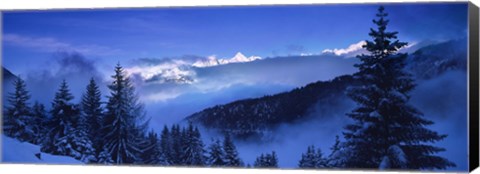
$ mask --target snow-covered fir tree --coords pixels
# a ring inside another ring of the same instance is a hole
[[[102,125],[103,109],[101,105],[101,93],[98,86],[93,78],[91,78],[89,83],[86,88],[86,92],[83,94],[81,104],[82,111],[82,115],[85,120],[88,137],[92,142],[92,146],[95,150],[95,155],[97,158],[103,147],[102,142],[102,138],[100,132]]]
[[[146,120],[143,105],[139,102],[133,86],[120,64],[115,67],[115,73],[112,77],[114,81],[107,87],[110,89],[110,93],[106,107],[106,112],[103,119],[102,136],[104,142],[100,162],[104,163],[112,162],[116,164],[134,163],[142,160],[140,156],[143,152],[142,145],[145,139],[144,136],[148,124],[148,120]]]
[[[88,136],[84,117],[81,116],[79,106],[70,102],[74,97],[69,91],[67,82],[63,80],[52,104],[52,108],[51,113],[52,117],[48,123],[47,128],[47,133],[42,148],[41,148],[43,152],[61,155],[71,156],[79,160],[86,162],[91,162],[95,161],[93,145]]]
[[[168,157],[170,164],[175,165],[183,165],[182,161],[183,153],[183,139],[182,134],[180,128],[180,127],[181,126],[173,124],[171,128],[171,150]]]
[[[223,148],[225,152],[225,166],[234,167],[238,167],[243,166],[243,162],[239,157],[237,150],[230,135],[227,133],[224,138],[223,147]]]
[[[43,142],[44,138],[46,135],[46,125],[48,122],[48,117],[47,112],[44,105],[36,101],[33,106],[32,109],[32,114],[34,118],[34,124],[33,124],[35,127],[36,136],[33,142],[31,143],[38,145],[39,145]]]
[[[334,145],[330,148],[331,152],[328,157],[327,160],[327,167],[336,168],[341,168],[345,167],[343,165],[345,162],[345,158],[342,157],[346,156],[342,153],[345,152],[342,150],[340,142],[339,137],[340,136],[336,135]]]
[[[86,132],[85,126],[82,122],[76,128],[72,128],[67,135],[58,139],[55,145],[59,151],[64,152],[64,155],[71,156],[78,160],[82,161],[86,163],[97,162],[95,155],[94,156],[95,151],[89,138]]]
[[[371,29],[369,35],[373,40],[367,41],[364,47],[369,53],[358,56],[361,62],[355,65],[360,71],[353,76],[363,84],[359,86],[350,88],[347,95],[358,104],[357,108],[347,114],[355,122],[346,126],[344,134],[345,141],[342,145],[345,150],[345,168],[366,168],[425,169],[445,169],[456,165],[445,158],[435,155],[439,152],[445,151],[445,149],[431,145],[447,137],[425,127],[434,123],[423,117],[422,113],[409,103],[409,93],[416,87],[412,76],[404,70],[407,53],[398,53],[399,49],[408,44],[397,40],[397,32],[387,31],[388,19],[383,7],[379,7],[377,15],[377,19],[373,21],[377,28]]]
[[[208,150],[208,162],[207,160],[208,165],[212,166],[213,167],[220,167],[225,166],[225,151],[224,151],[221,143],[220,140],[216,139],[211,141],[213,142],[209,145]]]
[[[58,91],[56,92],[55,97],[52,103],[52,107],[50,111],[51,117],[47,124],[46,136],[43,144],[41,150],[44,152],[53,154],[58,155],[65,155],[68,153],[64,151],[64,147],[59,147],[58,144],[60,139],[68,135],[76,126],[76,120],[78,120],[79,114],[79,108],[70,101],[74,98],[70,92],[68,88],[67,81],[63,80]]]
[[[263,153],[259,156],[258,156],[254,162],[254,165],[253,166],[257,168],[263,168],[265,164],[265,155]]]
[[[159,165],[168,165],[167,157],[166,156],[163,152],[161,147],[160,140],[157,135],[153,130],[148,133],[148,140],[146,144],[145,150],[142,156],[144,160],[144,164]]]
[[[269,153],[263,154],[263,153],[258,157],[256,159],[254,163],[254,167],[259,168],[278,168],[278,159],[276,154],[274,150],[270,155]]]
[[[16,78],[14,82],[15,90],[13,93],[8,93],[8,104],[5,108],[3,120],[3,130],[6,135],[17,139],[21,141],[26,141],[33,142],[36,137],[37,132],[34,127],[35,125],[34,119],[32,115],[31,109],[28,103],[30,96],[29,92],[27,91],[25,82],[20,78]]]
[[[298,165],[301,168],[311,168],[309,169],[316,168],[323,168],[327,167],[327,162],[322,153],[320,149],[314,149],[316,148],[312,145],[313,146],[308,146],[307,151],[306,153],[303,153]]]
[[[170,132],[167,126],[165,124],[164,127],[161,133],[160,138],[160,147],[163,154],[164,154],[167,161],[167,163],[171,164],[172,160],[170,159],[172,159],[171,154],[172,156],[172,140],[170,134]]]
[[[188,128],[183,130],[182,133],[183,140],[184,140],[182,145],[183,149],[182,163],[183,165],[194,166],[204,166],[206,161],[206,157],[205,152],[204,145],[201,139],[200,133],[197,127],[194,127],[192,123],[189,123]]]

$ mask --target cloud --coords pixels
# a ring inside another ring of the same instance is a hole
[[[62,80],[66,80],[72,93],[75,97],[74,102],[79,101],[80,97],[83,93],[90,79],[94,78],[102,91],[102,94],[106,94],[106,82],[102,75],[97,68],[97,62],[93,59],[89,59],[79,53],[74,52],[70,53],[63,52],[55,54],[53,58],[47,63],[47,66],[35,66],[36,69],[32,69],[26,74],[25,79],[28,88],[32,95],[32,99],[40,102],[49,106],[48,103],[50,103]]]
[[[333,49],[326,49],[322,51],[322,54],[333,54],[338,56],[349,57],[354,57],[361,54],[366,54],[367,50],[361,47],[367,43],[364,41],[359,41],[359,42],[352,44],[346,48],[338,49],[337,48]],[[433,42],[426,42],[419,44],[420,43],[414,41],[403,47],[398,50],[398,51],[403,53],[410,52],[408,53],[413,52],[422,47],[430,44]],[[308,53],[307,53],[303,53],[300,55],[312,55]]]
[[[162,101],[171,101],[180,96],[194,93],[209,94],[238,87],[239,85],[252,86],[264,85],[269,86],[283,86],[296,87],[320,80],[328,80],[336,76],[344,74],[353,73],[355,69],[353,65],[357,59],[338,59],[338,56],[330,55],[317,55],[313,56],[300,56],[280,58],[265,59],[246,63],[232,63],[223,65],[204,67],[194,67],[183,60],[175,60],[161,61],[148,59],[147,62],[162,62],[157,65],[137,65],[125,68],[141,89],[142,98],[149,102]],[[265,93],[257,93],[261,96]]]
[[[143,79],[143,82],[148,83],[160,83],[158,84],[166,83],[189,84],[196,82],[196,73],[195,68],[201,68],[210,67],[229,64],[234,63],[240,63],[251,62],[256,60],[260,60],[261,58],[257,56],[246,57],[242,53],[238,52],[235,56],[231,58],[217,59],[215,55],[209,56],[210,57],[193,56],[191,55],[178,58],[166,58],[162,59],[150,58],[145,58],[137,59],[134,66],[125,68],[126,72],[130,75],[136,75]]]
[[[127,74],[136,78],[138,83],[145,84],[152,84],[150,83],[159,84],[171,83],[180,84],[189,84],[195,82],[196,72],[192,70],[191,62],[187,60],[177,59],[171,59],[167,58],[165,59],[145,58],[141,58],[143,59],[138,59],[134,66],[124,68]],[[158,98],[157,96],[153,98]]]
[[[333,49],[326,49],[322,51],[322,53],[327,54],[333,54],[339,56],[352,57],[360,54],[366,51],[362,46],[366,44],[366,42],[364,41],[359,41],[358,43],[352,44],[346,48],[338,49],[337,48]]]
[[[257,56],[253,56],[247,57],[240,52],[237,52],[234,57],[231,58],[217,59],[215,55],[210,56],[205,59],[197,60],[192,66],[196,67],[200,67],[200,68],[204,67],[208,67],[222,65],[233,63],[244,63],[262,59],[261,57]]]
[[[85,58],[82,54],[74,52],[72,53],[60,52],[62,53],[57,53],[57,57],[56,59],[58,64],[60,68],[58,72],[59,73],[83,73],[87,72],[93,74],[99,74],[96,67],[95,66],[95,62],[92,60]]]
[[[75,45],[65,42],[59,40],[55,38],[49,37],[32,37],[24,36],[16,34],[8,33],[3,36],[3,41],[7,44],[34,49],[37,51],[46,52],[57,52],[61,51],[66,52],[78,52],[87,55],[100,55],[98,56],[107,55],[113,55],[121,53],[121,50],[111,48],[104,46],[93,44]]]

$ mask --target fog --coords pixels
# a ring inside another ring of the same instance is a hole
[[[309,145],[315,145],[315,147],[320,148],[325,156],[329,156],[331,146],[334,144],[335,136],[339,135],[341,141],[343,141],[342,132],[345,125],[353,121],[345,115],[357,106],[352,100],[345,96],[341,96],[336,100],[327,105],[316,104],[309,113],[307,119],[291,124],[284,124],[280,125],[270,134],[272,142],[235,141],[241,157],[246,164],[253,164],[257,156],[263,153],[270,153],[273,149],[277,153],[279,160],[279,166],[282,168],[296,168],[301,157]],[[438,147],[446,148],[446,151],[437,154],[455,163],[457,167],[447,169],[450,171],[463,171],[467,170],[468,159],[467,152],[468,147],[467,140],[467,103],[466,98],[467,92],[466,73],[462,71],[450,71],[430,80],[424,81],[417,81],[419,85],[412,91],[410,103],[424,114],[425,118],[435,123],[427,128],[449,136],[443,140],[432,144]],[[211,132],[203,131],[205,135],[205,143],[210,143],[210,138],[220,136]]]
[[[261,153],[270,153],[273,149],[277,153],[279,160],[279,166],[283,168],[297,168],[299,160],[301,159],[301,154],[306,152],[308,146],[313,145],[317,148],[320,148],[323,153],[324,157],[328,156],[335,141],[335,136],[338,135],[341,139],[343,128],[347,123],[351,123],[351,121],[345,114],[350,111],[355,107],[355,104],[345,96],[341,96],[331,103],[331,105],[324,105],[324,103],[319,103],[312,107],[310,112],[307,114],[306,119],[290,124],[283,124],[278,126],[271,135],[272,142],[265,143],[253,142],[237,142],[237,146],[239,149],[240,156],[248,163],[252,164]]]
[[[58,53],[52,56],[52,60],[49,62],[42,62],[38,63],[46,66],[40,66],[36,69],[32,69],[28,72],[24,74],[20,74],[20,77],[25,80],[27,87],[31,95],[31,103],[38,101],[44,104],[48,109],[62,81],[66,80],[71,92],[75,96],[73,102],[79,102],[82,94],[83,94],[90,79],[94,78],[99,86],[104,95],[106,92],[106,83],[103,78],[103,76],[97,68],[98,64],[95,60],[87,58],[78,53],[63,53]]]
[[[447,134],[448,136],[442,141],[435,143],[435,146],[446,148],[446,151],[438,154],[439,155],[447,158],[455,163],[457,167],[448,169],[450,170],[457,171],[461,170],[464,171],[468,169],[468,158],[467,154],[468,147],[467,136],[468,126],[467,118],[468,114],[467,109],[467,74],[463,71],[450,71],[434,79],[420,83],[420,84],[412,93],[411,104],[419,109],[424,115],[428,119],[435,122],[430,128],[442,134]]]

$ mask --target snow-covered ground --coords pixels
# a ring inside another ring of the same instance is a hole
[[[83,164],[82,162],[70,157],[64,156],[59,156],[43,153],[40,152],[40,147],[26,142],[21,142],[15,139],[2,135],[1,138],[1,149],[2,147],[1,156],[1,163],[20,163],[27,164],[25,163],[36,164]],[[41,153],[41,159],[37,158],[34,154]]]

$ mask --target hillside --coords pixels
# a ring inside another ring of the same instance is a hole
[[[291,123],[308,119],[310,108],[317,103],[327,107],[336,103],[337,99],[343,95],[346,88],[350,85],[355,83],[351,76],[345,75],[334,79],[330,81],[312,83],[308,85],[286,92],[270,96],[265,96],[260,98],[240,100],[224,105],[215,106],[194,114],[187,119],[195,123],[199,123],[206,127],[219,129],[225,132],[229,132],[241,138],[249,138],[252,136],[262,136],[276,125],[282,123]]]
[[[454,70],[458,70],[467,71],[467,40],[465,37],[464,39],[454,40],[446,42],[431,45],[423,47],[419,49],[410,55],[407,60],[407,69],[411,71],[418,79],[430,79],[438,76],[447,71]]]
[[[64,156],[59,156],[43,153],[40,152],[40,147],[36,145],[31,144],[24,142],[19,142],[18,140],[2,135],[1,138],[2,155],[1,162],[4,163],[10,163],[33,164],[83,164],[83,163],[74,159],[70,157]],[[39,153],[40,158],[36,157]]]

